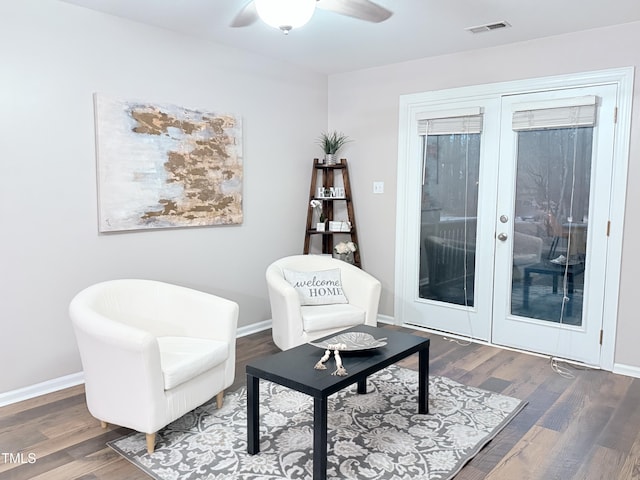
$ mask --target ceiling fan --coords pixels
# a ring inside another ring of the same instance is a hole
[[[311,17],[316,7],[369,22],[379,23],[389,18],[393,12],[369,0],[252,0],[243,7],[230,24],[231,27],[244,27],[253,24],[256,20],[261,19],[270,25],[280,29],[286,34],[292,29],[304,25]]]

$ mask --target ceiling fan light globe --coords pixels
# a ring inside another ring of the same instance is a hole
[[[293,28],[297,28],[306,24],[312,18],[316,5],[316,0],[255,0],[255,6],[259,16],[265,23],[286,33]]]

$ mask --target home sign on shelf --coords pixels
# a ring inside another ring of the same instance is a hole
[[[317,188],[317,198],[345,198],[345,191],[344,187],[329,187],[327,188],[322,186]]]

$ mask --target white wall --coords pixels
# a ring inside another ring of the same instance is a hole
[[[640,65],[640,22],[452,55],[424,59],[349,73],[329,76],[329,126],[346,132],[356,140],[349,147],[349,157],[364,268],[382,280],[383,288],[380,313],[393,316],[396,179],[398,144],[398,108],[400,95],[466,86],[613,68]],[[640,220],[634,206],[640,204],[640,190],[633,186],[640,181],[638,162],[640,155],[640,112],[637,95],[634,102],[628,191],[615,363],[640,368],[640,351],[637,347],[640,331],[635,296],[637,292],[637,267],[640,263]],[[372,195],[372,181],[385,181],[385,195]],[[636,71],[635,92],[640,84],[640,75]]]
[[[224,296],[240,303],[240,326],[270,319],[264,272],[267,264],[278,257],[301,252],[312,158],[317,155],[316,137],[327,125],[327,77],[261,57],[51,0],[22,0],[0,3],[0,345],[0,393],[78,372],[81,367],[67,312],[69,299],[78,291],[93,282],[120,277],[145,277],[173,282]],[[97,91],[122,99],[137,99],[242,115],[244,131],[244,224],[235,226],[149,231],[98,235],[94,134],[92,94]]]

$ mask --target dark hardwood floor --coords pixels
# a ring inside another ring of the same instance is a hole
[[[510,395],[528,401],[526,408],[457,475],[456,480],[498,479],[511,480],[593,480],[598,479],[615,480],[640,479],[640,380],[607,372],[567,367],[573,378],[566,378],[553,371],[549,359],[477,344],[462,345],[432,334],[390,326],[386,326],[431,338],[430,374],[447,376],[459,382]],[[0,480],[71,480],[145,480],[147,476],[106,446],[105,442],[129,433],[128,429],[110,426],[106,431],[87,412],[82,385],[0,408]],[[232,390],[244,384],[244,369],[248,360],[279,351],[272,342],[270,330],[238,339],[236,378]],[[417,369],[417,356],[399,363],[405,367]]]

